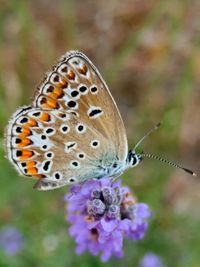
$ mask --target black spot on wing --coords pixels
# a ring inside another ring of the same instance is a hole
[[[90,117],[94,117],[101,114],[102,112],[102,110],[100,109],[94,109],[90,111],[89,114]]]

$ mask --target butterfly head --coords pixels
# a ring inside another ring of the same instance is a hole
[[[129,167],[135,167],[140,163],[143,158],[142,159],[142,155],[136,153],[135,150],[130,150],[128,154],[127,161],[128,168]]]

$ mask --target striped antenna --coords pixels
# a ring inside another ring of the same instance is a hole
[[[155,159],[159,161],[167,164],[171,166],[173,166],[177,168],[181,169],[186,172],[192,175],[193,176],[197,176],[197,174],[191,170],[181,166],[177,164],[166,159],[162,158],[159,156],[151,154],[141,153],[141,157],[144,158],[142,157],[146,158],[150,158]]]
[[[159,161],[167,164],[174,167],[181,169],[186,172],[192,175],[193,176],[197,176],[197,174],[191,170],[187,168],[181,166],[175,163],[161,157],[156,155],[145,153],[141,152],[143,153],[139,154],[141,157],[142,158],[150,158],[155,159]],[[152,133],[159,128],[160,128],[161,124],[160,122],[156,125],[145,134],[136,144],[133,150],[134,152],[138,146]]]

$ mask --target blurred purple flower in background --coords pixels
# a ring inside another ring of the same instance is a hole
[[[164,267],[164,265],[161,258],[155,254],[151,252],[150,252],[146,254],[145,255],[141,260],[139,266],[140,267]]]
[[[18,253],[23,249],[24,245],[24,240],[21,234],[16,228],[11,226],[6,226],[8,227],[3,227],[0,231],[0,249],[4,250],[4,252],[8,255],[14,255]]]
[[[75,253],[80,254],[87,250],[93,255],[101,254],[101,259],[103,262],[108,261],[111,256],[122,257],[123,255],[123,238],[128,237],[134,240],[138,240],[143,238],[148,226],[147,220],[151,215],[151,214],[147,205],[143,203],[136,203],[136,200],[130,191],[128,187],[122,187],[120,180],[112,184],[109,178],[104,178],[100,180],[89,180],[82,184],[76,185],[71,187],[70,193],[65,196],[65,200],[67,203],[67,219],[70,223],[69,234],[74,238],[77,245]]]

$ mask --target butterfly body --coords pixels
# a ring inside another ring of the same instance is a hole
[[[47,75],[39,87],[34,100],[31,106],[20,108],[12,117],[9,123],[6,134],[6,145],[8,157],[11,162],[20,174],[30,177],[34,177],[38,179],[35,187],[40,190],[48,190],[60,187],[68,184],[79,183],[92,178],[99,179],[106,176],[113,178],[118,176],[131,166],[136,166],[141,159],[135,152],[128,152],[127,138],[123,122],[121,116],[106,84],[97,69],[92,63],[83,53],[75,51],[70,51],[64,55]]]

